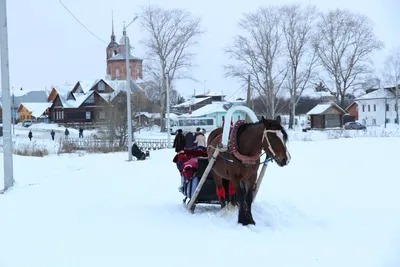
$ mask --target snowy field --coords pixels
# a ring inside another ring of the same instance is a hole
[[[274,164],[269,166],[262,186],[253,207],[253,215],[257,224],[254,228],[237,225],[237,214],[220,214],[217,207],[208,206],[196,208],[195,214],[188,213],[181,204],[182,196],[177,189],[180,182],[178,171],[172,161],[174,154],[172,150],[151,151],[151,160],[126,162],[127,153],[77,155],[53,155],[41,158],[14,156],[16,186],[0,197],[0,267],[56,267],[164,266],[185,267],[223,266],[292,267],[296,266],[347,267],[400,267],[400,207],[398,153],[400,138],[346,138],[327,140],[320,135],[313,142],[293,141],[288,145],[293,159],[287,167],[281,168]]]

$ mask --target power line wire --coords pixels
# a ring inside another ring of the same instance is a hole
[[[58,0],[61,4],[75,20],[91,34],[96,38],[102,42],[106,44],[108,43],[106,42],[100,38],[89,29],[75,16],[61,0]]]

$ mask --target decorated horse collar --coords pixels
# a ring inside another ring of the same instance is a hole
[[[231,149],[234,156],[245,165],[253,165],[257,163],[261,156],[261,152],[251,156],[243,155],[238,151],[237,136],[237,131],[240,126],[246,123],[246,121],[242,120],[240,120],[236,122],[231,131],[230,134]],[[266,136],[266,133],[264,133],[263,137],[263,139],[265,134]]]

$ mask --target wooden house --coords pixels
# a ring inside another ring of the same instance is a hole
[[[343,124],[343,115],[346,114],[346,111],[336,104],[332,102],[330,103],[325,103],[317,105],[306,114],[310,116],[311,125],[311,129],[317,129],[338,128],[342,128]]]
[[[356,102],[352,102],[346,109],[346,111],[349,115],[354,117],[357,122],[358,118],[358,104]]]
[[[30,120],[37,120],[41,118],[47,117],[49,109],[51,105],[51,103],[45,102],[32,103],[28,102],[22,102],[18,107],[18,111],[17,109],[18,115],[18,119],[19,121]]]
[[[73,87],[54,87],[49,95],[49,99],[52,103],[50,110],[50,120],[59,123],[76,123],[80,124],[85,123],[90,123],[100,122],[105,119],[105,115],[106,106],[118,99],[126,100],[126,81],[122,81],[116,80],[112,81],[108,80],[98,79],[97,80],[81,81],[77,82]],[[134,92],[142,91],[142,88],[133,82],[131,84],[131,91]]]

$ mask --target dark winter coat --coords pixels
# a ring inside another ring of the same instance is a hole
[[[28,138],[32,138],[33,136],[32,132],[29,132],[28,134]]]
[[[186,146],[185,147],[189,149],[194,147],[194,144],[195,136],[192,132],[188,132],[187,134],[186,132],[185,139]]]
[[[179,153],[182,149],[183,151],[185,147],[185,138],[183,134],[184,133],[177,133],[174,140],[173,147],[174,149],[175,147],[175,152]]]

